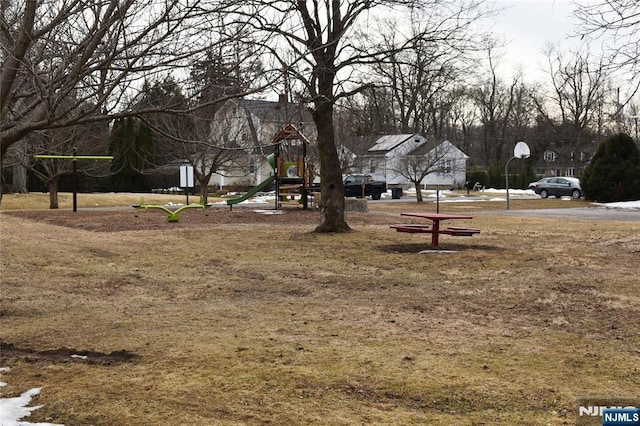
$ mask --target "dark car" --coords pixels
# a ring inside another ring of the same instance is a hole
[[[539,194],[542,198],[546,198],[550,196],[554,196],[557,198],[564,196],[570,196],[574,199],[578,199],[582,196],[582,192],[579,179],[571,177],[555,177],[551,178],[546,178],[534,183],[534,187],[532,188],[536,194]]]
[[[364,196],[371,196],[373,200],[379,200],[382,194],[387,191],[387,185],[385,181],[375,181],[371,175],[349,175],[344,180],[344,193],[346,197],[352,197],[361,198]]]

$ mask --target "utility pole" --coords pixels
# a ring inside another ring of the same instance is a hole
[[[638,120],[640,119],[640,115],[635,115],[628,117],[634,120],[635,128],[635,135],[636,143],[640,143],[640,140],[637,138],[639,137],[638,130]]]

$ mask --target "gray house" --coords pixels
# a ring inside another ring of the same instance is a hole
[[[266,157],[273,152],[272,139],[288,124],[294,124],[310,141],[315,141],[317,133],[312,117],[307,108],[293,103],[243,99],[231,99],[226,102],[216,113],[211,129],[212,134],[224,134],[224,137],[216,137],[215,140],[233,139],[232,147],[243,148],[242,154],[218,173],[214,174],[210,181],[210,185],[225,187],[233,185],[245,185],[252,186],[258,184],[274,172]]]
[[[544,151],[541,157],[538,158],[534,166],[536,176],[541,177],[554,177],[558,176],[575,177],[579,177],[583,170],[590,161],[595,151],[595,147],[584,147],[580,149],[576,149],[568,147],[557,147],[553,145]]]

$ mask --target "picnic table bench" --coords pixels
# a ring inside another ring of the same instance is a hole
[[[428,233],[432,235],[432,247],[439,247],[439,235],[442,234],[456,236],[470,236],[482,232],[478,229],[463,227],[454,227],[440,228],[440,222],[444,220],[449,220],[472,219],[471,216],[458,215],[434,213],[401,213],[401,216],[416,217],[431,220],[431,225],[415,224],[394,224],[389,226],[398,232],[413,233]]]

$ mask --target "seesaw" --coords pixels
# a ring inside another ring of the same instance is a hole
[[[187,209],[193,208],[204,209],[209,206],[207,206],[197,203],[190,204],[186,205],[182,205],[175,209],[166,206],[160,205],[150,205],[145,203],[142,197],[140,205],[133,205],[134,208],[147,210],[152,209],[158,209],[168,213],[167,222],[175,222],[179,221],[179,213]]]

